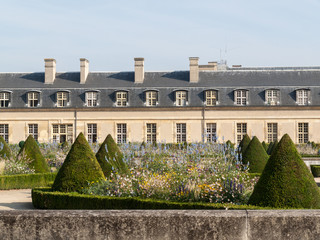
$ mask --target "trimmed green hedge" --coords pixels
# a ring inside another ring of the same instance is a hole
[[[37,173],[33,174],[29,174],[11,175],[1,175],[0,178],[0,190],[17,189],[25,189],[39,187],[46,187],[51,185],[54,180],[56,176],[56,173]]]
[[[314,177],[320,177],[320,166],[318,165],[310,165],[311,171]]]
[[[38,188],[36,189],[32,189],[32,197],[33,207],[40,209],[239,209],[272,209],[270,208],[263,208],[255,206],[227,204],[205,203],[177,202],[149,199],[145,199],[134,197],[117,197],[97,196],[75,193],[52,192],[51,188]]]
[[[320,158],[320,155],[306,154],[301,154],[301,157],[304,158]]]

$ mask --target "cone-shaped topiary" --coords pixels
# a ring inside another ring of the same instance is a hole
[[[81,191],[82,188],[88,186],[88,183],[99,181],[104,179],[104,175],[100,166],[94,154],[84,136],[82,133],[80,133],[71,148],[63,164],[58,173],[52,186],[53,191],[70,192]]]
[[[18,156],[18,160],[27,162],[30,168],[35,170],[35,173],[45,173],[50,171],[48,166],[43,156],[37,143],[32,136],[33,135],[29,135],[19,152],[17,158]]]
[[[246,134],[245,134],[243,138],[239,144],[239,147],[242,154],[246,151],[246,149],[248,146],[250,142],[251,141],[249,136]]]
[[[103,143],[100,148],[96,155],[96,157],[104,173],[105,177],[109,177],[111,173],[112,169],[112,168],[116,170],[120,173],[128,173],[128,169],[126,165],[123,160],[123,155],[115,142],[110,134],[108,134],[108,135]]]
[[[268,148],[266,143],[265,142],[264,140],[262,143],[262,145],[266,152],[267,152],[267,150]]]
[[[2,148],[0,148],[0,157],[3,158],[10,158],[12,154],[11,155],[11,150],[10,148],[2,136],[0,136],[0,146],[2,146]]]
[[[272,150],[274,143],[275,142],[270,142],[267,150],[267,154],[270,155],[271,155]]]
[[[254,136],[252,140],[251,140],[242,157],[242,162],[246,165],[249,161],[249,172],[252,173],[261,173],[263,170],[267,162],[269,157],[262,145],[256,136]]]
[[[275,141],[274,141],[271,149],[270,150],[270,154],[271,156],[273,152],[278,144],[278,140],[277,140]]]
[[[320,208],[320,193],[319,189],[306,165],[302,160],[294,144],[288,135],[286,133],[282,138],[268,161],[262,174],[257,184],[256,185],[248,203],[253,205],[274,207],[281,208],[285,208],[289,207],[296,208]]]

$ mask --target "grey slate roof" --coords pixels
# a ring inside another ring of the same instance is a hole
[[[320,68],[295,68],[271,69],[231,68],[226,71],[208,71],[199,73],[199,83],[189,83],[189,71],[161,72],[145,72],[145,81],[141,84],[134,84],[134,72],[90,72],[85,84],[80,84],[80,72],[75,72],[57,73],[56,78],[53,84],[44,84],[44,73],[0,73],[0,91],[12,91],[12,96],[10,108],[27,108],[27,92],[36,90],[41,92],[41,104],[39,108],[51,108],[55,107],[56,99],[56,92],[64,90],[70,91],[70,103],[67,107],[85,108],[85,92],[89,90],[98,90],[99,106],[96,108],[107,107],[113,107],[115,100],[115,91],[120,90],[126,90],[129,94],[129,107],[144,107],[144,92],[147,90],[158,90],[159,94],[159,105],[156,107],[174,107],[174,92],[177,90],[188,90],[189,107],[204,106],[204,91],[210,89],[218,90],[219,106],[234,106],[234,89],[247,89],[249,92],[249,106],[265,106],[265,90],[275,88],[280,90],[280,106],[296,106],[295,99],[295,90],[302,88],[307,88],[311,90],[311,106],[320,106]]]

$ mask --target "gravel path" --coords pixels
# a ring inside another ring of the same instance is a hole
[[[0,190],[0,210],[21,210],[34,209],[32,204],[31,193],[31,189],[21,189],[17,190]]]

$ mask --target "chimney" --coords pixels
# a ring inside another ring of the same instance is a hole
[[[135,75],[134,82],[137,83],[143,83],[144,79],[144,58],[134,58],[135,64]]]
[[[87,77],[89,73],[89,62],[88,60],[84,58],[80,58],[80,84],[85,84],[86,82]]]
[[[189,57],[190,67],[190,74],[189,78],[191,83],[197,83],[199,80],[199,67],[198,63],[199,61],[199,57]]]
[[[208,62],[208,65],[213,68],[211,69],[215,71],[217,70],[217,62],[215,61],[213,62]]]
[[[44,59],[45,63],[45,84],[53,84],[54,80],[55,80],[56,72],[56,60],[51,58],[46,58],[48,59]]]

